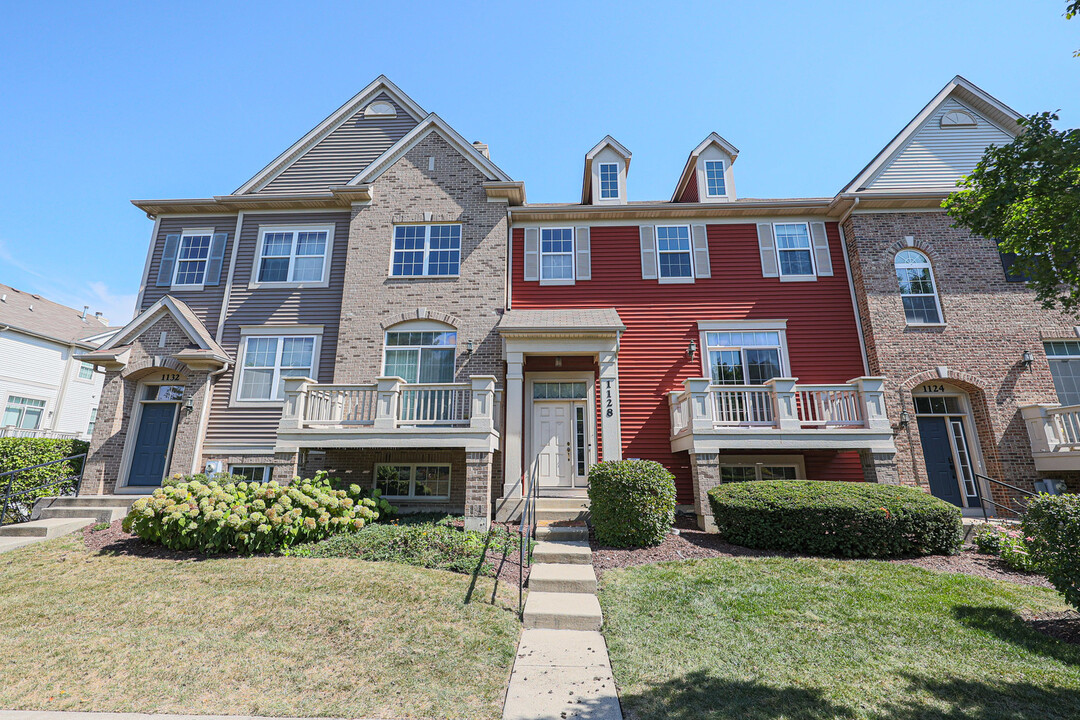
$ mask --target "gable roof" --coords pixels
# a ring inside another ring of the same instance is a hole
[[[393,101],[396,106],[404,109],[414,121],[418,122],[428,114],[384,75],[380,75],[377,79],[363,89],[235,191],[233,195],[249,194],[259,192],[367,105],[381,95],[385,95]]]
[[[0,296],[5,297],[0,302],[0,328],[8,327],[65,344],[74,344],[86,347],[94,347],[97,343],[91,341],[109,330],[107,322],[93,315],[83,316],[82,311],[50,301],[38,295],[25,292],[8,285],[0,284]]]
[[[866,191],[869,187],[919,136],[921,131],[927,130],[938,116],[954,107],[974,112],[990,124],[990,133],[977,136],[985,140],[993,141],[997,137],[1014,138],[1021,130],[1016,121],[1022,116],[1017,112],[958,74],[942,90],[841,190],[841,194]],[[977,149],[973,146],[963,157],[946,158],[943,164],[949,173],[957,172],[951,184],[971,168],[963,169],[958,166],[970,164],[970,154],[976,150],[979,157],[986,146]],[[923,153],[923,161],[934,158],[935,149],[931,147]]]
[[[716,132],[712,132],[690,153],[682,171],[670,202],[676,202],[681,198],[683,191],[687,184],[694,175],[697,159],[704,150],[711,145],[715,145],[730,156],[732,165],[737,158],[739,150]]]
[[[347,186],[356,186],[372,183],[413,147],[433,132],[436,132],[456,149],[491,181],[512,182],[511,178],[435,113],[431,113],[426,117],[408,133],[348,182]]]
[[[169,314],[181,327],[192,342],[201,350],[208,351],[216,358],[224,362],[232,361],[229,355],[215,340],[201,321],[185,303],[169,295],[165,295],[137,316],[114,335],[95,352],[105,354],[110,350],[128,344],[146,328],[162,316]]]
[[[591,170],[593,161],[597,154],[608,146],[625,160],[627,174],[629,169],[632,153],[610,135],[607,135],[585,155],[584,173],[581,204],[585,205],[591,203]]]

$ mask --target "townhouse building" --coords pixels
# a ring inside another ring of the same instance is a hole
[[[90,314],[87,307],[81,311],[49,300],[37,294],[0,284],[0,404],[0,437],[24,437],[89,439],[93,433],[104,377],[92,364],[76,359],[78,354],[95,348],[108,338],[112,330],[100,313]]]
[[[492,163],[485,145],[469,142],[381,76],[232,194],[194,199],[135,201],[155,221],[135,319],[99,348],[81,357],[105,370],[105,386],[83,487],[98,493],[144,493],[173,473],[230,471],[257,480],[286,480],[319,471],[381,491],[404,508],[463,512],[470,528],[516,516],[533,482],[546,497],[585,497],[589,467],[603,459],[657,459],[675,474],[679,503],[707,529],[712,523],[706,492],[720,482],[797,478],[915,484],[971,512],[1010,502],[1009,491],[987,478],[1033,483],[1080,470],[1077,321],[1041,309],[993,243],[952,228],[939,203],[991,142],[1007,142],[1016,131],[1015,113],[960,77],[953,80],[847,188],[830,198],[749,199],[736,194],[737,147],[714,132],[691,151],[666,201],[628,201],[630,151],[608,135],[586,154],[580,202],[528,205],[524,188]]]

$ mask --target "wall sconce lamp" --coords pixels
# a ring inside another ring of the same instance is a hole
[[[689,344],[686,351],[688,358],[692,360],[697,352],[698,348],[696,341],[692,339]]]
[[[909,412],[905,409],[900,412],[898,427],[902,429],[907,427],[910,423],[910,416]]]
[[[1024,350],[1022,354],[1021,367],[1026,370],[1031,368],[1034,362],[1034,358],[1032,354],[1029,350]]]
[[[465,354],[470,357],[474,351],[474,344],[472,340],[468,340],[466,344],[466,349]]]
[[[193,397],[188,397],[183,404],[183,409],[189,412],[193,410],[194,406]]]

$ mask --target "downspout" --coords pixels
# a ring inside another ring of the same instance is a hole
[[[208,373],[207,380],[207,385],[206,398],[200,414],[199,426],[196,445],[192,460],[192,465],[191,474],[197,474],[203,470],[199,466],[202,456],[202,450],[213,394],[214,384],[213,380],[220,376],[230,369],[230,365],[227,361],[220,370]]]
[[[863,325],[863,320],[860,310],[848,253],[848,246],[843,226],[860,202],[860,198],[856,196],[851,206],[838,223],[844,263],[854,315],[855,317],[860,349],[864,368],[864,374],[869,375],[870,372]]]

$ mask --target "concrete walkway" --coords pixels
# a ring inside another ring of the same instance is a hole
[[[171,714],[127,713],[86,712],[40,711],[16,711],[0,710],[0,720],[332,720],[328,718],[304,718],[270,717],[235,715],[193,715]],[[364,720],[359,717],[351,720]]]
[[[35,503],[30,521],[0,526],[0,553],[76,532],[89,525],[96,523],[109,523],[125,517],[131,505],[140,496],[127,495],[123,496],[40,497]]]
[[[524,626],[505,702],[503,720],[621,720],[622,713],[610,665],[606,643],[601,633],[602,613],[596,594],[597,585],[588,540],[588,528],[537,528],[538,542],[533,554],[534,564],[530,570],[529,593],[524,610]]]

